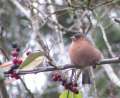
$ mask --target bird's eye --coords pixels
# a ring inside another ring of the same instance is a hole
[[[83,39],[84,36],[83,36],[79,34],[76,34],[70,38],[74,41],[75,41],[79,39]]]
[[[80,38],[80,35],[76,35],[75,38]]]

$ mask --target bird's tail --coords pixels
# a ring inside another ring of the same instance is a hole
[[[91,84],[90,69],[91,68],[87,68],[83,70],[82,75],[82,84]]]

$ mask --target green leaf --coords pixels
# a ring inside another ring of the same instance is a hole
[[[78,92],[80,93],[76,94],[70,91],[66,90],[60,94],[59,98],[83,98],[82,92],[80,91]]]
[[[41,64],[44,58],[44,56],[43,52],[35,52],[28,55],[28,56],[20,66],[19,69],[25,70],[24,69],[26,70],[27,69],[32,69],[39,65],[40,64]]]

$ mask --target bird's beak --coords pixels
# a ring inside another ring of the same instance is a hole
[[[70,37],[73,41],[75,38],[75,36]]]

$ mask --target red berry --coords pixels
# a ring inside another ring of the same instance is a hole
[[[61,76],[58,72],[54,72],[52,75],[52,79],[55,81],[62,81],[62,77]]]
[[[16,72],[12,72],[11,74],[11,78],[20,79],[20,77]]]
[[[10,75],[11,78],[14,78],[14,74],[12,72]]]
[[[13,59],[13,64],[16,65],[18,64],[18,59],[16,58]]]
[[[18,65],[22,64],[23,60],[22,62],[22,59],[18,59],[17,65],[18,63]]]
[[[67,84],[69,88],[69,91],[72,87],[73,89],[73,82],[71,82]]]
[[[61,76],[54,76],[53,75],[52,80],[57,81],[61,81],[61,79],[62,81]]]
[[[59,75],[57,76],[58,80],[58,81],[62,81],[62,79],[61,75]]]
[[[23,60],[22,62],[22,59],[16,58],[13,59],[13,63],[14,65],[18,65],[22,64]]]
[[[13,52],[12,50],[12,55],[13,57],[17,57],[18,56],[18,52],[14,50]]]
[[[77,83],[73,82],[72,81],[72,86],[75,87],[79,86],[78,85]]]
[[[70,90],[76,94],[80,93],[79,92],[77,88],[75,87],[71,88]]]
[[[52,80],[57,81],[58,81],[58,79],[55,75],[54,77],[53,75]]]
[[[18,52],[20,51],[20,48],[18,48],[14,49]]]
[[[64,85],[65,89],[70,89],[70,88],[69,84],[66,84]]]
[[[21,76],[17,75],[13,78],[18,79],[20,79],[20,77]]]

